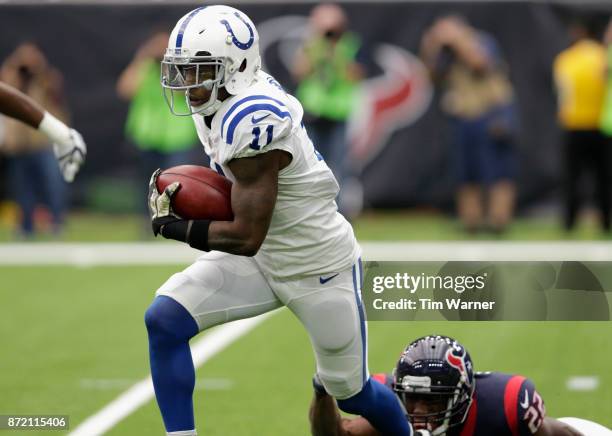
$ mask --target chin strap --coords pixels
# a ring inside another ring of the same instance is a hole
[[[215,102],[204,110],[197,112],[198,113],[204,116],[208,116],[212,115],[217,112],[223,102],[217,99],[216,98]]]
[[[213,86],[210,99],[208,105],[203,109],[194,108],[190,105],[189,94],[189,90],[185,91],[185,97],[187,105],[191,113],[191,115],[198,114],[205,116],[210,116],[217,112],[221,105],[223,101],[218,100],[218,94],[219,86]],[[214,102],[210,103],[211,99]]]
[[[449,427],[451,414],[452,414],[452,408],[456,400],[457,394],[453,397],[448,399],[447,406],[447,411],[445,419],[442,425],[431,431],[431,435],[434,436],[445,435]]]
[[[445,435],[448,428],[446,424],[443,424],[443,425],[430,432],[431,436],[434,436]]]

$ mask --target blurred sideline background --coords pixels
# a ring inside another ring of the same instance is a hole
[[[347,176],[343,182],[343,208],[366,247],[366,260],[397,259],[515,259],[612,260],[608,233],[602,230],[594,179],[585,178],[578,183],[582,206],[577,224],[569,231],[564,223],[566,172],[564,130],[557,117],[559,96],[553,73],[555,58],[573,42],[569,27],[574,16],[587,17],[602,41],[612,8],[609,2],[562,1],[340,2],[352,31],[361,38],[363,75],[357,86],[355,109],[347,121]],[[42,194],[34,213],[35,232],[27,234],[20,230],[21,215],[10,176],[15,155],[0,146],[0,361],[0,413],[69,414],[74,434],[149,435],[162,433],[161,419],[146,379],[149,373],[144,313],[159,285],[198,254],[164,241],[153,241],[144,211],[147,177],[141,173],[144,152],[125,136],[130,101],[118,93],[118,80],[156,32],[170,30],[178,18],[202,3],[166,1],[6,1],[0,2],[0,62],[5,63],[24,42],[34,43],[61,77],[61,95],[72,125],[82,133],[88,145],[88,159],[73,184],[64,186],[64,215],[58,226]],[[511,178],[516,190],[516,203],[504,228],[467,228],[455,206],[459,187],[452,120],[445,108],[446,85],[433,77],[419,58],[423,37],[439,18],[453,13],[497,41],[495,59],[503,59],[518,118],[512,141],[516,167]],[[611,322],[370,322],[370,371],[390,371],[403,347],[415,337],[434,332],[454,336],[468,347],[477,370],[495,370],[522,374],[534,380],[551,416],[579,416],[612,427]],[[258,324],[246,325],[243,336],[211,353],[198,373],[195,402],[198,431],[208,435],[305,435],[314,361],[305,331],[285,309]],[[251,17],[259,29],[264,68],[293,93],[300,83],[291,72],[295,56],[308,33],[309,15],[317,2],[246,2],[232,3]],[[119,403],[105,415],[97,414],[136,386],[141,399]],[[182,156],[193,164],[208,164],[198,143]],[[11,132],[0,122],[2,144]],[[203,350],[215,348],[206,341]]]
[[[461,14],[475,27],[495,37],[508,67],[515,96],[519,124],[516,133],[516,222],[499,235],[471,233],[467,238],[552,239],[595,239],[608,237],[598,232],[596,212],[591,180],[581,181],[585,208],[574,232],[563,232],[563,137],[557,121],[556,96],[552,69],[555,56],[569,45],[568,18],[578,11],[597,15],[599,31],[603,34],[611,7],[604,2],[515,2],[433,2],[345,3],[344,8],[351,28],[361,39],[366,75],[360,85],[360,96],[349,124],[349,148],[346,153],[353,177],[345,183],[347,201],[360,238],[378,237],[379,221],[394,228],[394,239],[464,239],[461,225],[456,222],[454,198],[457,187],[453,134],[447,115],[440,108],[441,92],[429,79],[422,62],[417,59],[423,34],[436,18],[449,13]],[[102,2],[64,2],[21,4],[9,1],[2,4],[0,59],[6,59],[21,42],[34,42],[63,77],[63,91],[73,126],[82,132],[89,146],[88,161],[74,184],[66,191],[69,218],[60,239],[79,240],[138,239],[146,235],[136,218],[143,207],[143,177],[138,170],[142,155],[123,134],[130,101],[122,100],[116,90],[118,79],[139,48],[157,31],[166,30],[194,3],[154,2],[113,3],[112,7]],[[298,83],[289,72],[292,60],[307,30],[308,15],[314,3],[281,4],[244,2],[239,4],[260,28],[263,66],[293,93]],[[0,163],[0,240],[11,240],[19,218],[8,174],[11,156],[5,152]],[[206,158],[196,143],[189,153],[189,162],[206,164]],[[36,213],[37,227],[43,230],[49,218],[42,202]]]

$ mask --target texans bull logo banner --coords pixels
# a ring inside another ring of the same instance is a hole
[[[348,138],[351,163],[355,170],[359,171],[382,151],[393,133],[414,123],[423,115],[430,105],[433,89],[425,66],[416,56],[400,46],[392,44],[379,44],[373,46],[370,55],[381,73],[365,79],[359,84],[357,103],[348,123]],[[275,58],[279,59],[287,74],[291,70],[295,54],[308,32],[308,16],[288,15],[267,20],[258,24],[260,35],[260,46],[264,70],[277,72],[277,68],[269,68],[265,59]]]

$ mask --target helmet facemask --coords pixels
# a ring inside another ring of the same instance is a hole
[[[193,57],[175,56],[171,54],[166,54],[161,63],[161,83],[165,100],[173,114],[179,116],[190,116],[195,114],[212,115],[217,111],[222,102],[218,100],[219,89],[225,85],[225,77],[226,63],[224,58],[210,56],[205,52],[199,52]],[[210,91],[208,100],[194,107],[190,98],[190,91],[200,88]],[[183,112],[178,111],[175,102],[175,93],[184,93],[180,98],[185,98],[187,105],[187,111]]]
[[[410,388],[405,390],[394,389],[404,405],[409,420],[413,426],[425,426],[434,436],[441,435],[446,435],[449,429],[461,424],[464,420],[471,402],[471,398],[467,399],[461,398],[463,391],[457,387],[437,387],[434,392],[423,392],[418,389],[414,389]],[[418,402],[427,403],[426,412],[416,412],[412,406]]]

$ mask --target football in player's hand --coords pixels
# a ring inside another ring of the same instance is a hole
[[[208,168],[195,165],[181,165],[164,170],[159,175],[156,182],[157,191],[161,193],[167,186],[176,181],[180,182],[180,189],[172,196],[172,208],[177,215],[184,219],[207,219],[223,221],[229,221],[233,219],[233,213],[231,207],[231,190],[232,182],[227,178]]]

